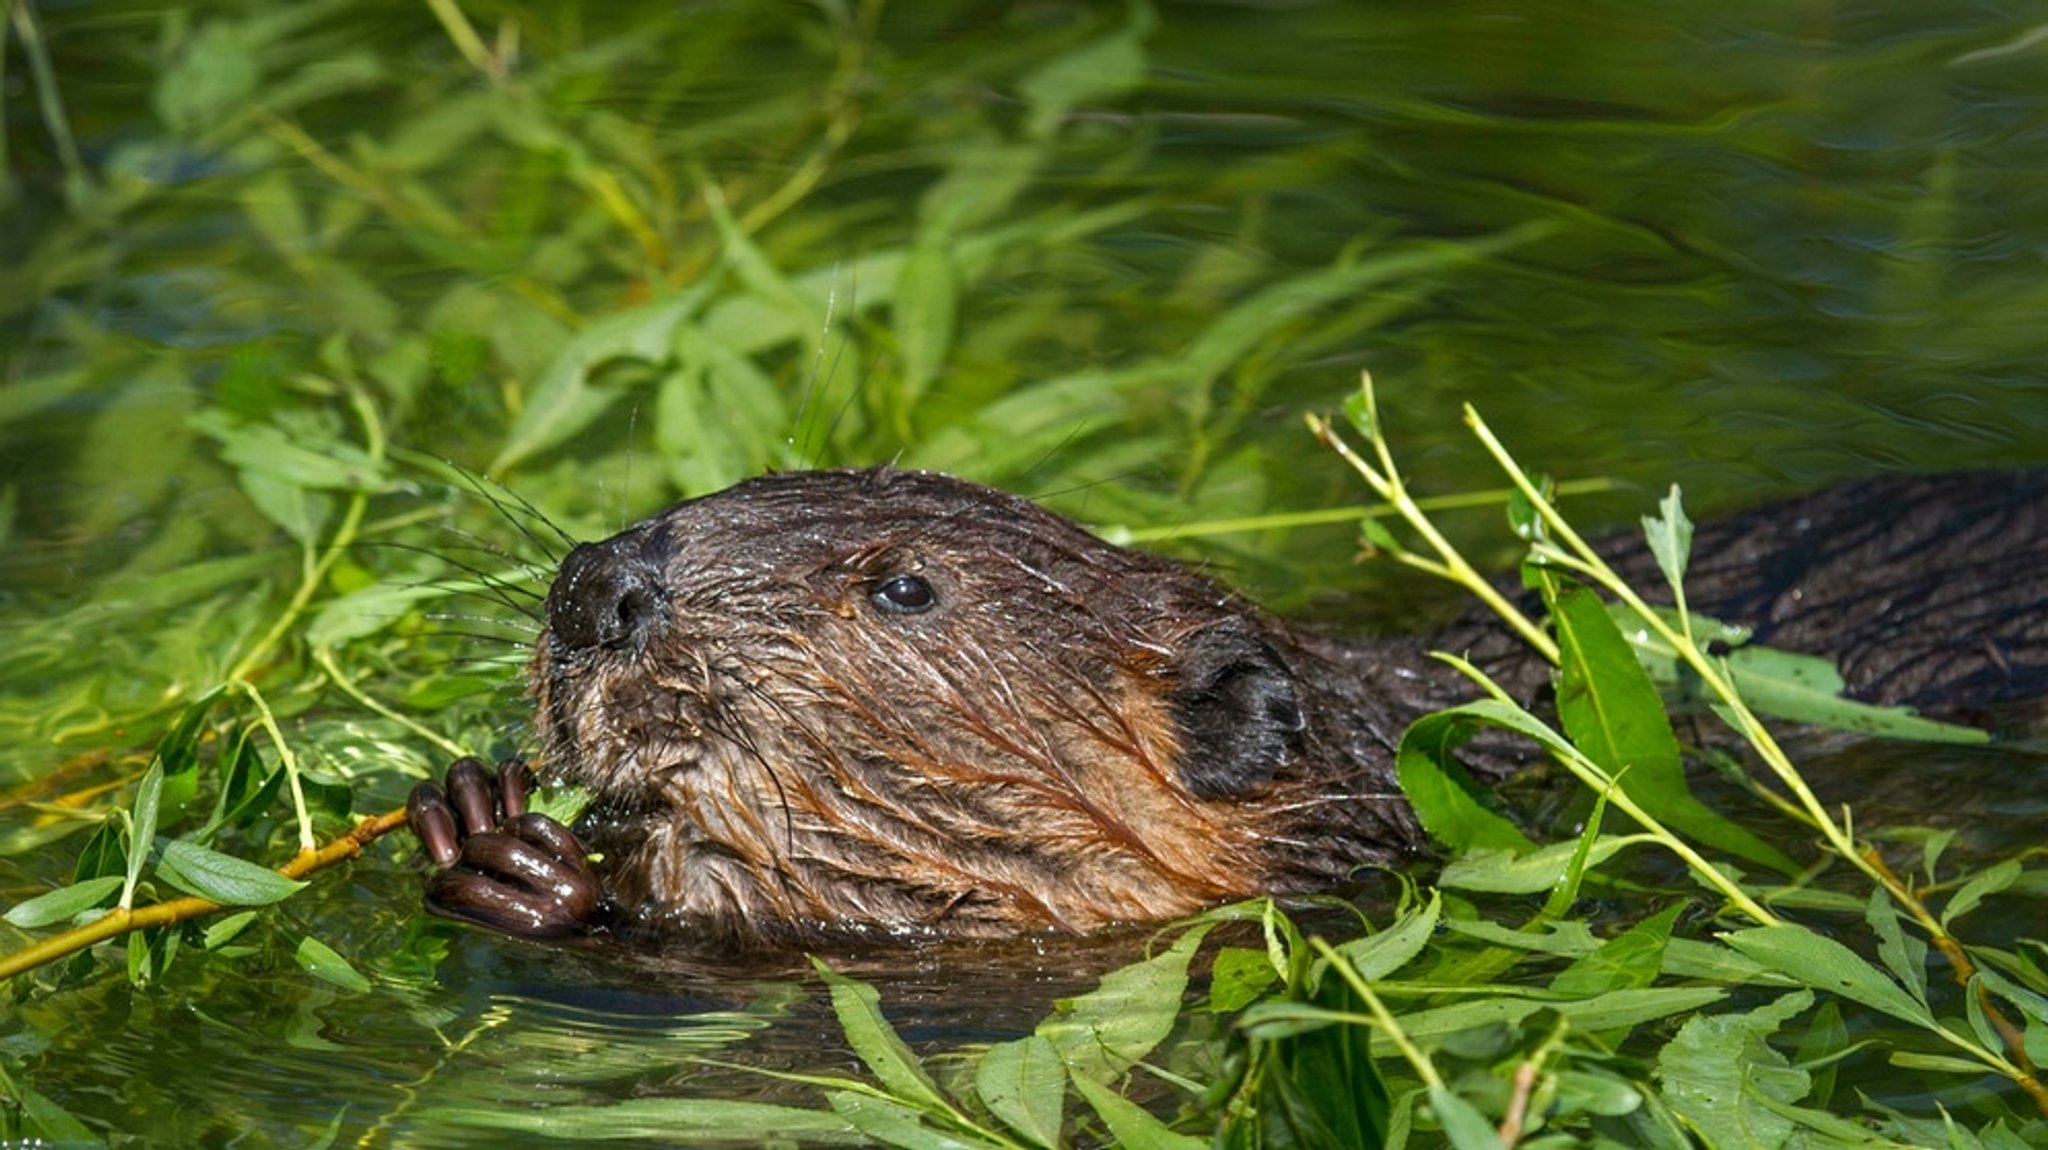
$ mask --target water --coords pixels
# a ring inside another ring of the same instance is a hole
[[[492,472],[580,534],[603,532],[678,495],[780,461],[790,434],[817,461],[936,464],[1035,495],[1099,524],[1152,526],[1360,501],[1356,484],[1306,440],[1299,413],[1332,406],[1369,367],[1411,478],[1433,490],[1496,485],[1457,417],[1472,401],[1524,459],[1561,477],[1612,476],[1623,490],[1575,504],[1589,520],[1626,522],[1673,480],[1705,511],[1871,472],[2047,464],[2047,88],[2033,7],[2013,4],[1168,5],[1139,40],[1143,84],[1119,86],[1115,54],[1092,59],[1073,117],[1044,121],[1044,65],[1132,18],[1076,5],[665,6],[519,11],[516,100],[462,58],[430,13],[332,2],[265,17],[261,5],[184,17],[135,3],[39,10],[80,161],[98,190],[67,202],[64,149],[45,125],[18,38],[8,46],[5,110],[12,183],[1,232],[0,619],[14,654],[0,681],[0,776],[10,785],[0,896],[11,903],[68,875],[86,831],[41,802],[66,795],[97,816],[146,765],[134,752],[274,618],[302,567],[204,414],[281,423],[296,443],[361,442],[341,381],[360,379],[394,444]],[[143,991],[87,966],[17,1003],[7,1066],[117,1143],[300,1145],[338,1121],[336,1144],[477,1145],[504,1137],[434,1117],[459,1106],[674,1093],[811,1102],[802,1089],[697,1060],[845,1074],[853,1060],[803,970],[656,969],[632,957],[523,946],[415,922],[413,861],[389,843],[255,927],[239,964],[182,961]],[[799,318],[750,352],[757,369],[685,388],[663,371],[609,360],[591,375],[590,420],[507,463],[504,451],[571,330],[703,282],[715,299],[781,299]],[[922,1049],[1009,1036],[1143,946],[1137,934],[1078,942],[840,957],[880,984],[893,1015]],[[1836,789],[1873,802],[1859,826],[1943,816],[1981,859],[2038,841],[2037,756],[1880,748],[1827,762]],[[343,651],[364,686],[468,745],[518,749],[524,705],[500,666],[481,695],[455,689],[476,651],[515,659],[519,634],[466,601]],[[1352,561],[1348,529],[1177,543],[1274,604],[1328,620],[1399,626],[1432,591]],[[441,753],[351,702],[290,647],[257,678],[317,767],[381,810]],[[468,532],[537,557],[481,500],[421,468],[400,471],[324,594],[414,570],[413,548],[466,555]],[[928,378],[899,332],[943,323],[863,260],[902,247],[943,212],[957,213],[955,321]],[[830,285],[828,308],[792,305],[741,260],[725,271],[703,181],[716,181],[771,266]],[[1233,314],[1262,291],[1390,257],[1413,262],[1300,306]],[[359,995],[307,979],[292,958],[303,935],[329,942],[375,982]],[[338,523],[340,487],[317,487],[309,521]],[[500,640],[470,647],[419,633],[490,628]],[[998,250],[970,259],[972,239],[1010,228]],[[470,12],[489,51],[500,16]],[[2020,914],[1992,942],[2041,932]]]

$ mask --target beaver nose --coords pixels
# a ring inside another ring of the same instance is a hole
[[[668,604],[659,566],[642,553],[640,536],[630,533],[597,543],[578,545],[564,560],[546,601],[549,629],[557,639],[573,648],[639,651],[667,618]]]

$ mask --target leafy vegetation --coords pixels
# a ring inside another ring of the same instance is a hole
[[[402,850],[363,847],[410,784],[459,751],[516,752],[525,736],[517,678],[536,594],[565,543],[770,466],[899,462],[956,470],[1215,564],[1280,605],[1368,602],[1343,537],[1359,503],[1336,459],[1310,460],[1295,419],[1369,357],[1424,433],[1408,474],[1444,490],[1477,487],[1454,405],[1474,394],[1531,458],[1724,498],[1887,460],[1921,466],[2039,462],[2040,236],[2024,116],[2041,112],[2026,27],[2007,14],[1842,10],[1835,40],[1780,5],[1715,16],[1641,5],[1549,13],[1510,38],[1484,13],[1397,14],[1342,4],[1249,16],[1224,6],[972,5],[491,6],[10,4],[1,66],[0,362],[0,774],[1,944],[20,959],[0,1025],[0,1135],[80,1143],[482,1139],[505,1127],[558,1138],[873,1141],[899,1145],[1353,1146],[1373,1141],[2021,1145],[2048,1140],[2028,1092],[2048,1048],[2035,843],[1973,843],[1952,829],[1849,825],[1764,746],[1791,833],[1688,791],[1673,733],[1610,620],[1632,608],[1521,490],[1521,522],[1550,564],[1553,631],[1522,625],[1564,664],[1560,730],[1491,697],[1417,725],[1402,751],[1403,782],[1451,853],[1441,871],[1372,909],[1233,907],[1161,935],[1147,957],[997,1042],[915,1033],[884,977],[718,977],[679,1022],[580,1014],[529,989],[622,977],[420,923]],[[1474,725],[1512,728],[1552,749],[1590,785],[1585,835],[1556,842],[1473,797],[1441,752]],[[1839,722],[1823,677],[1740,652],[1694,671],[1750,705]],[[1651,669],[1693,659],[1712,620],[1653,612]],[[1471,581],[1473,527],[1457,525],[1404,553]],[[1675,499],[1651,529],[1676,587],[1688,545]],[[817,1052],[808,1002],[839,1025],[857,1072]],[[1377,419],[1354,403],[1352,433],[1379,444]],[[1427,614],[1404,592],[1381,617]]]

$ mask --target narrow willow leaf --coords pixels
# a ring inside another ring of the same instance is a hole
[[[1973,1076],[1979,1076],[1985,1073],[1985,1066],[1981,1063],[1966,1059],[1951,1056],[1904,1051],[1895,1051],[1889,1055],[1887,1060],[1890,1064],[1903,1068]]]
[[[1460,855],[1446,865],[1437,882],[1445,888],[1516,894],[1532,894],[1552,890],[1563,878],[1580,848],[1577,840],[1545,846],[1519,856],[1501,850],[1476,850]],[[1626,847],[1656,841],[1647,835],[1601,836],[1586,852],[1586,864],[1595,868]]]
[[[1007,1150],[998,1144],[958,1132],[938,1129],[926,1123],[927,1113],[896,1100],[850,1091],[837,1091],[827,1095],[833,1109],[856,1129],[876,1142],[905,1150]]]
[[[1880,707],[1844,698],[1841,676],[1827,660],[1763,647],[1741,647],[1730,653],[1727,660],[1737,689],[1746,703],[1759,712],[1779,718],[1880,737],[1966,745],[1987,743],[1991,736],[1983,729],[1921,718],[1906,706]]]
[[[1661,971],[1664,949],[1669,940],[1672,925],[1685,904],[1678,903],[1636,924],[1575,961],[1552,980],[1550,990],[1581,998],[1618,989],[1650,986]]]
[[[1479,798],[1477,786],[1456,760],[1453,752],[1474,733],[1470,709],[1484,704],[1473,704],[1468,707],[1426,715],[1412,723],[1403,735],[1396,754],[1397,781],[1422,825],[1436,841],[1455,850],[1486,850],[1519,853],[1532,849],[1534,844],[1512,822],[1487,807]]]
[[[1058,1003],[1055,1013],[1039,1023],[1035,1033],[1051,1042],[1074,1077],[1107,1083],[1126,1071],[1164,1040],[1177,1020],[1186,989],[1188,964],[1209,930],[1208,923],[1188,929],[1173,945],[1152,957],[1104,975],[1095,991]]]
[[[596,320],[571,338],[534,384],[488,471],[499,476],[525,459],[567,441],[628,393],[623,389],[599,387],[594,378],[601,367],[616,362],[662,363],[669,356],[674,329],[695,311],[706,292],[700,288]]]
[[[1124,1150],[1206,1150],[1209,1141],[1169,1129],[1160,1119],[1106,1086],[1084,1076],[1075,1076],[1074,1081],[1077,1090],[1102,1121],[1111,1136],[1112,1143]]]
[[[1943,911],[1941,921],[1944,927],[1975,909],[1986,898],[2006,890],[2022,875],[2022,864],[2016,859],[2007,859],[1973,876],[1950,898]]]
[[[299,966],[315,977],[349,991],[361,993],[371,990],[373,985],[344,958],[330,947],[312,936],[302,937],[294,955]]]
[[[833,1112],[743,1101],[688,1098],[637,1098],[606,1105],[561,1105],[542,1108],[510,1107],[501,1104],[466,1106],[426,1106],[415,1113],[424,1121],[464,1127],[504,1130],[557,1139],[638,1139],[669,1145],[730,1141],[737,1134],[764,1142],[776,1139],[800,1140],[805,1144],[849,1145],[866,1143],[843,1116]]]
[[[385,631],[410,617],[416,604],[424,600],[446,596],[449,589],[440,585],[380,583],[329,600],[314,616],[304,633],[305,641],[314,647],[332,647]]]
[[[1659,505],[1660,517],[1645,516],[1642,520],[1642,527],[1650,550],[1678,602],[1684,603],[1683,583],[1688,566],[1693,537],[1693,525],[1683,508],[1680,488],[1674,484]]]
[[[1428,903],[1399,919],[1385,930],[1337,947],[1336,952],[1368,982],[1384,979],[1416,957],[1434,934],[1439,920],[1441,895],[1432,889]]]
[[[163,785],[163,765],[160,761],[152,763],[139,783],[130,824],[127,869],[119,903],[124,908],[132,906],[134,892],[145,861],[152,849],[158,817],[158,808]]]
[[[1656,689],[1597,595],[1581,587],[1554,599],[1552,616],[1563,662],[1559,673],[1558,710],[1563,726],[1579,749],[1614,776],[1620,789],[1653,817],[1698,842],[1789,874],[1798,872],[1798,865],[1750,831],[1693,798],[1685,779],[1679,749]]]
[[[959,282],[950,257],[950,236],[929,225],[920,232],[902,268],[892,309],[893,325],[902,360],[899,406],[906,414],[938,378],[953,344],[958,306]]]
[[[1431,1038],[1487,1025],[1514,1025],[1542,1010],[1553,1010],[1584,1030],[1624,1029],[1655,1020],[1687,1014],[1724,1000],[1728,991],[1715,987],[1648,987],[1612,991],[1583,1000],[1561,1000],[1511,996],[1469,1001],[1411,1012],[1400,1017],[1402,1028],[1413,1039]],[[1394,1054],[1392,1043],[1376,1035],[1373,1048],[1376,1055]],[[1299,1021],[1312,1021],[1304,1015]]]
[[[1927,944],[1917,937],[1906,935],[1892,900],[1882,888],[1875,888],[1866,904],[1865,919],[1879,940],[1877,949],[1880,960],[1909,993],[1925,1007],[1927,1001],[1926,968]]]
[[[1036,141],[1052,138],[1070,110],[1087,103],[1114,100],[1143,82],[1148,68],[1144,43],[1156,20],[1149,5],[1134,5],[1131,20],[1111,33],[1085,43],[1043,63],[1017,81],[1017,91],[1027,105],[1026,133]]]
[[[1842,944],[1798,925],[1782,924],[1732,931],[1722,936],[1733,948],[1806,986],[1833,993],[1915,1025],[1931,1026],[1935,1023],[1927,1008],[1878,970]]]
[[[15,905],[3,916],[6,922],[23,929],[36,929],[72,919],[83,912],[94,908],[124,885],[124,875],[110,875],[85,880],[38,895]]]
[[[1503,1144],[1492,1123],[1470,1102],[1454,1094],[1440,1083],[1430,1085],[1427,1089],[1429,1103],[1449,1143],[1458,1150],[1501,1150]]]
[[[976,1092],[991,1114],[1017,1132],[1042,1147],[1059,1147],[1067,1075],[1057,1050],[1045,1038],[1035,1035],[995,1045],[984,1052],[976,1067]]]
[[[1599,839],[1610,794],[1603,789],[1595,797],[1593,806],[1575,843],[1575,848],[1558,883],[1553,887],[1545,901],[1542,913],[1548,919],[1565,919],[1578,897],[1586,874],[1591,868],[1591,853]]]
[[[307,887],[307,883],[286,877],[269,868],[224,854],[188,841],[178,840],[166,844],[156,874],[167,883],[180,890],[226,906],[254,906],[275,903]]]
[[[259,911],[249,910],[225,916],[209,924],[203,934],[203,946],[209,950],[217,949],[232,941],[256,919]]]
[[[878,992],[870,985],[842,976],[815,957],[811,962],[828,987],[835,1014],[854,1052],[888,1091],[905,1102],[934,1113],[949,1113],[953,1110],[881,1011]]]

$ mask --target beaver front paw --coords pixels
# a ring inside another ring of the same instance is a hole
[[[447,771],[445,788],[430,781],[418,784],[407,800],[408,822],[437,869],[428,881],[425,898],[428,910],[526,938],[555,938],[587,932],[601,925],[607,907],[602,886],[587,862],[587,849],[569,829],[550,817],[526,810],[526,799],[534,784],[533,772],[520,760],[506,760],[495,774],[476,758],[458,759]]]

